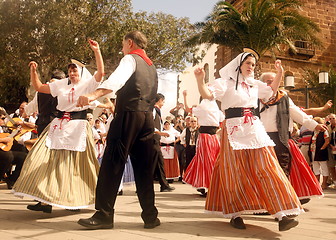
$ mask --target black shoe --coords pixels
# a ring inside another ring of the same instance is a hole
[[[307,203],[311,200],[309,198],[305,199],[300,199],[301,206],[302,205]]]
[[[74,212],[80,212],[82,210],[80,209],[66,209],[67,211]]]
[[[235,227],[233,228],[242,229],[246,229],[246,227],[244,223],[242,218],[240,217],[236,217],[238,218],[232,218],[230,221],[231,226]]]
[[[7,178],[9,177],[5,178],[4,180],[6,183],[8,189],[11,190],[13,188],[14,182],[9,179]]]
[[[77,223],[80,225],[92,230],[101,229],[110,229],[114,228],[112,219],[108,219],[104,220],[94,217],[95,215],[92,216],[92,217],[85,219],[79,219]]]
[[[27,209],[34,211],[43,211],[45,213],[51,213],[52,211],[52,206],[50,205],[42,205],[40,201],[39,203],[38,203],[35,205],[29,205],[28,204]]]
[[[169,186],[162,188],[161,186],[160,191],[161,192],[170,192],[174,190],[175,190],[175,188],[170,186]]]
[[[116,194],[120,195],[123,195],[123,190],[121,190]]]
[[[206,197],[207,195],[207,193],[205,189],[203,188],[198,188],[197,191],[200,192],[202,197]]]
[[[253,213],[253,215],[262,215],[260,216],[268,215],[272,215],[270,213],[266,212],[256,212],[258,213]]]
[[[174,181],[174,179],[168,179],[167,182],[169,183],[173,183]]]
[[[279,220],[279,231],[286,231],[298,225],[298,221],[294,219],[291,219],[286,216],[284,216],[280,222]]]
[[[148,229],[152,229],[160,225],[161,224],[159,219],[157,217],[154,221],[154,222],[149,223],[145,223],[144,226],[144,228]]]

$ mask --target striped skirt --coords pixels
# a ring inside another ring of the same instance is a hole
[[[41,202],[55,206],[68,209],[76,209],[85,208],[95,203],[95,191],[99,166],[96,156],[91,127],[87,124],[86,130],[87,132],[87,146],[85,152],[79,152],[75,151],[50,149],[46,147],[45,141],[48,134],[47,130],[44,131],[27,156],[25,161],[19,178],[16,182],[13,188],[13,192],[16,196],[23,197],[28,197]]]
[[[209,188],[211,178],[214,166],[218,156],[220,149],[220,144],[217,135],[212,135],[205,133],[200,133],[197,140],[196,153],[194,157],[186,170],[185,175],[184,173],[183,181],[191,185],[196,188],[205,188],[205,189]]]
[[[289,147],[292,158],[289,178],[292,185],[299,199],[306,199],[315,196],[319,197],[323,196],[323,191],[317,179],[308,164],[304,156],[297,146],[294,141],[290,139],[288,143],[289,143]]]
[[[166,179],[178,179],[180,176],[180,172],[179,163],[176,150],[175,150],[174,146],[162,146],[161,149],[162,155],[163,153],[164,163],[164,168],[166,176]]]
[[[126,160],[123,176],[123,181],[122,179],[123,184],[134,184],[135,181],[133,168],[132,165],[130,158],[130,156],[128,156],[127,161]]]
[[[294,190],[279,164],[273,147],[266,147],[255,149],[233,150],[228,140],[226,127],[222,131],[221,151],[218,159],[215,165],[210,185],[207,196],[205,210],[220,213],[223,217],[230,218],[246,213],[268,212],[273,215],[276,214],[299,214],[302,210],[299,200]]]

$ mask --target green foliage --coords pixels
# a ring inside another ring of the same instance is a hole
[[[305,72],[304,79],[308,86],[314,88],[314,91],[310,91],[309,99],[311,100],[319,106],[323,106],[328,100],[332,100],[333,102],[333,108],[332,112],[335,113],[336,111],[336,107],[335,103],[336,99],[336,72],[332,65],[330,66],[328,71],[329,75],[329,84],[323,87],[320,86],[318,73],[315,72],[309,69],[306,69]]]
[[[106,73],[112,73],[123,55],[120,55],[122,38],[128,31],[135,30],[143,31],[150,41],[147,52],[157,67],[175,70],[181,70],[194,49],[185,47],[180,39],[189,38],[193,32],[191,25],[186,19],[177,19],[172,16],[161,13],[155,14],[139,13],[133,14],[131,0],[30,0],[1,0],[0,5],[0,28],[2,35],[0,42],[0,81],[2,88],[0,92],[0,105],[26,100],[26,90],[29,85],[29,77],[28,64],[32,59],[39,64],[38,68],[42,81],[48,81],[53,70],[58,69],[66,70],[66,66],[72,57],[88,64],[93,61],[93,54],[87,43],[88,37],[97,40],[100,44],[105,64]]]
[[[239,11],[229,3],[225,1],[221,1],[217,3],[212,13],[207,18],[205,22],[196,23],[196,27],[201,31],[188,40],[188,44],[192,46],[202,43],[214,43],[227,46],[239,51],[246,47],[254,48],[261,56],[268,50],[273,50],[279,47],[280,44],[286,44],[295,51],[294,40],[308,40],[315,44],[319,44],[319,40],[314,34],[319,31],[318,26],[308,18],[301,15],[300,10],[301,2],[296,0],[247,0],[244,4],[243,10]]]

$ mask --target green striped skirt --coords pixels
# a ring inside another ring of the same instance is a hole
[[[24,163],[20,176],[13,187],[13,194],[20,197],[28,197],[41,202],[66,209],[79,209],[88,207],[94,204],[95,200],[95,191],[99,166],[95,152],[92,130],[88,123],[86,129],[87,132],[86,151],[81,152],[66,150],[47,149],[45,142],[48,134],[49,125],[44,131],[27,156]]]

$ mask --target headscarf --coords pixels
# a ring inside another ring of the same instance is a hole
[[[76,65],[79,73],[80,78],[83,79],[91,79],[93,76],[92,75],[85,66],[85,65],[77,60],[73,59],[71,59],[71,62]]]
[[[232,79],[236,81],[236,88],[235,88],[237,91],[238,83],[239,82],[243,81],[241,74],[240,67],[244,60],[249,56],[255,57],[256,60],[258,60],[259,56],[254,50],[248,48],[244,48],[244,52],[241,53],[235,58],[222,68],[219,72],[220,76],[225,79]],[[250,78],[254,78],[254,73],[252,73],[252,75],[248,77]]]

